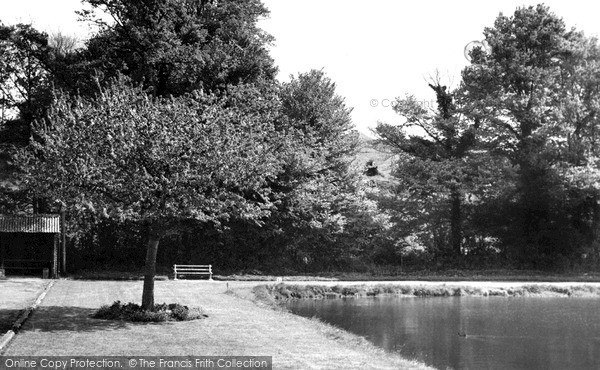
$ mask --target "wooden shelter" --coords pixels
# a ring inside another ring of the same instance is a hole
[[[0,274],[7,272],[13,274],[18,273],[37,272],[41,273],[45,270],[49,272],[49,277],[57,278],[60,271],[66,274],[66,248],[64,234],[64,216],[59,214],[36,214],[24,216],[0,215]]]

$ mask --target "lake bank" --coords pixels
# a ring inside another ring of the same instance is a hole
[[[525,297],[529,296],[542,297],[600,297],[600,283],[563,282],[559,283],[543,282],[538,283],[532,282],[454,282],[450,283],[442,282],[378,282],[357,282],[318,282],[314,283],[290,282],[260,285],[254,288],[255,294],[263,297],[267,295],[276,300],[301,299],[348,298],[371,297],[385,295],[391,295],[417,297],[440,297],[473,296]]]

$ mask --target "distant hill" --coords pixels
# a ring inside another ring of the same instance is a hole
[[[354,167],[361,172],[365,169],[368,161],[372,160],[375,166],[377,166],[380,175],[375,178],[379,180],[389,181],[392,179],[391,174],[392,168],[397,156],[393,152],[391,148],[383,144],[378,144],[376,139],[371,138],[363,134],[359,134],[359,149],[354,162]]]

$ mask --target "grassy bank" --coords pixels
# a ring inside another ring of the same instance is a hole
[[[511,297],[600,297],[600,287],[589,285],[575,285],[569,286],[546,284],[525,284],[520,286],[498,287],[463,285],[426,285],[403,284],[382,284],[332,285],[322,285],[287,284],[281,283],[274,285],[262,285],[254,287],[253,292],[259,299],[267,302],[272,301],[281,301],[306,298],[313,299],[331,298],[368,297],[387,295],[418,297],[446,297],[471,296],[486,297],[490,296]]]

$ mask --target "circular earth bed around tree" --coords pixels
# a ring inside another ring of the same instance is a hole
[[[208,317],[201,308],[184,306],[176,303],[166,304],[167,303],[155,304],[153,308],[149,310],[143,309],[140,305],[132,303],[123,304],[119,301],[115,301],[112,305],[104,305],[98,311],[92,315],[92,318],[110,320],[119,320],[135,322],[154,322],[177,321],[188,321],[202,319]]]

